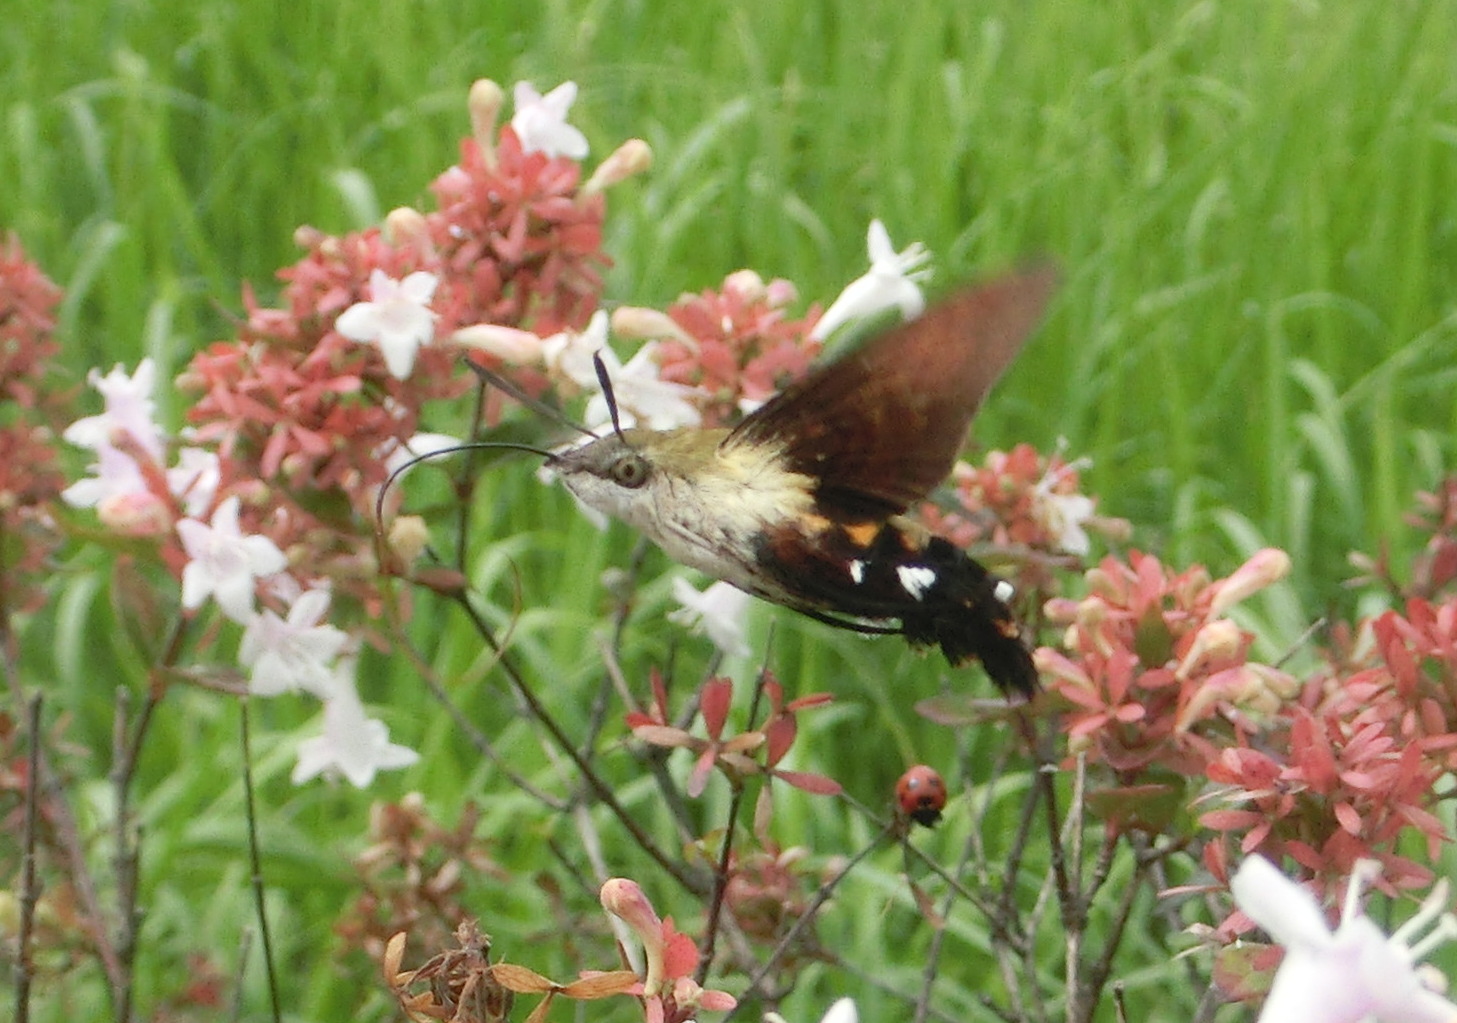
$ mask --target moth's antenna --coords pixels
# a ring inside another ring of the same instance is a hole
[[[598,351],[593,356],[594,368],[608,408],[615,435],[626,443],[620,423],[619,410],[615,395],[605,362]]]
[[[376,520],[376,531],[383,529],[383,505],[389,489],[399,477],[416,465],[432,458],[472,450],[502,449],[523,451],[543,457],[550,464],[560,459],[557,454],[549,450],[522,443],[498,441],[482,441],[450,446],[425,453],[413,457],[391,472],[380,488],[375,502]]]
[[[525,393],[519,386],[493,371],[467,358],[465,362],[469,369],[485,382],[499,390],[523,406],[542,417],[596,440],[597,435],[583,426],[570,420],[558,409],[552,407]]]

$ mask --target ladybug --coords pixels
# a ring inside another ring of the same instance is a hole
[[[896,796],[901,813],[922,826],[930,827],[939,822],[947,800],[947,790],[941,774],[926,765],[914,765],[901,776],[896,785]]]

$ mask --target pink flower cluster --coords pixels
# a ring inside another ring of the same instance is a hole
[[[375,544],[380,487],[402,462],[455,441],[420,431],[427,406],[459,397],[478,382],[462,363],[462,355],[493,361],[456,336],[466,327],[568,331],[583,329],[601,297],[603,189],[646,165],[646,148],[630,142],[581,183],[585,139],[562,120],[572,90],[541,96],[520,88],[514,122],[497,128],[502,90],[484,81],[471,90],[473,136],[462,143],[460,162],[436,179],[437,211],[395,210],[382,227],[336,237],[306,227],[297,234],[307,254],[279,275],[284,284],[280,308],[264,306],[245,288],[245,318],[235,338],[216,342],[193,358],[176,383],[195,398],[180,437],[172,438],[155,420],[156,367],[151,361],[89,377],[106,402],[103,411],[70,424],[64,438],[92,453],[91,473],[60,494],[73,507],[95,508],[103,526],[156,544],[159,557],[180,580],[182,611],[193,614],[210,602],[245,629],[238,656],[258,696],[303,690],[324,700],[324,734],[301,745],[296,782],[327,772],[366,786],[378,770],[413,763],[415,753],[389,742],[385,725],[367,717],[352,678],[360,636],[324,620],[378,616],[382,573],[404,570],[424,545],[425,523],[411,515],[396,517],[386,545]],[[36,279],[7,267],[18,298],[6,323],[18,340],[0,349],[1,385],[17,404],[34,404],[35,389],[26,379],[50,352],[22,330],[45,332],[54,299]],[[10,461],[31,471],[28,490],[55,496],[60,478],[40,486],[47,459],[36,452]]]
[[[659,356],[663,379],[699,388],[703,393],[703,421],[706,426],[730,425],[806,373],[821,345],[809,336],[818,315],[814,309],[802,319],[789,318],[786,308],[798,298],[793,284],[780,278],[766,283],[754,271],[742,270],[727,276],[721,289],[683,296],[668,309]],[[640,332],[656,333],[653,325],[662,321],[635,318],[636,310],[619,310],[613,325],[635,325]]]
[[[26,257],[17,239],[10,239],[0,246],[0,621],[10,614],[33,610],[44,596],[38,586],[46,560],[60,539],[50,510],[65,485],[53,444],[55,426],[64,412],[61,401],[43,379],[58,348],[53,338],[54,312],[62,297],[60,290]]]
[[[1090,552],[1090,531],[1114,540],[1126,537],[1130,527],[1126,521],[1096,516],[1096,501],[1080,491],[1079,462],[1068,462],[1059,454],[1044,455],[1028,444],[1021,444],[1008,451],[990,450],[978,466],[959,461],[952,469],[950,503],[923,502],[916,512],[929,529],[964,549],[984,545],[1012,553],[1017,560],[1013,581],[1019,591],[1056,592],[1055,559],[1082,558]]]
[[[1278,550],[1261,551],[1227,579],[1211,581],[1202,567],[1174,574],[1152,556],[1133,551],[1126,564],[1110,556],[1086,574],[1088,594],[1080,600],[1060,598],[1047,602],[1049,621],[1066,626],[1062,652],[1044,646],[1035,656],[1047,686],[1071,705],[1063,721],[1073,752],[1086,752],[1092,761],[1105,763],[1127,781],[1156,764],[1183,773],[1198,772],[1210,753],[1200,726],[1211,720],[1239,720],[1249,727],[1293,693],[1296,685],[1279,671],[1247,660],[1252,637],[1225,616],[1230,607],[1289,572],[1289,558]]]
[[[1168,790],[1179,804],[1194,795],[1203,808],[1197,822],[1216,836],[1203,847],[1204,864],[1221,882],[1229,877],[1233,842],[1240,855],[1288,856],[1305,868],[1321,890],[1335,892],[1363,859],[1377,860],[1387,888],[1426,887],[1434,877],[1428,864],[1449,835],[1434,811],[1436,782],[1457,764],[1457,600],[1408,599],[1404,612],[1389,611],[1364,625],[1358,652],[1331,653],[1324,667],[1301,678],[1250,658],[1251,635],[1226,616],[1237,603],[1285,575],[1290,565],[1283,552],[1265,549],[1226,579],[1212,581],[1202,567],[1174,573],[1151,556],[1132,551],[1126,563],[1109,556],[1086,575],[1088,594],[1080,600],[1054,599],[1045,608],[1051,621],[1066,626],[1061,650],[1044,647],[1035,656],[1048,688],[1064,703],[1061,722],[1071,750],[1109,769],[1113,786],[1097,793],[1095,803],[1115,824],[1145,822],[1153,789]],[[1402,850],[1413,835],[1425,841],[1427,855],[1421,862]],[[1189,784],[1196,778],[1208,783],[1202,794]]]

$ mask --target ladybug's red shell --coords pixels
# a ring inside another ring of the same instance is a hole
[[[947,790],[941,775],[933,769],[924,765],[916,765],[905,771],[896,784],[896,796],[900,811],[915,822],[928,827],[938,822],[947,801]]]

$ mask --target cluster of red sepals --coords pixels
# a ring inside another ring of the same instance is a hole
[[[703,426],[728,426],[806,373],[821,345],[808,336],[819,314],[813,307],[804,318],[787,318],[785,309],[797,299],[797,291],[789,281],[778,278],[766,283],[753,271],[743,270],[727,276],[721,289],[683,296],[667,309],[667,315],[681,332],[663,339],[658,354],[663,379],[699,388],[703,393]]]
[[[0,245],[0,634],[5,633],[9,615],[31,611],[44,596],[38,585],[48,556],[60,539],[51,512],[66,482],[57,463],[55,439],[68,414],[63,395],[47,377],[58,347],[52,336],[55,325],[54,313],[63,294],[25,255],[19,242],[12,238]]]
[[[600,249],[604,196],[582,192],[580,164],[564,157],[525,152],[510,125],[493,125],[461,142],[459,163],[438,176],[432,187],[440,207],[433,212],[397,211],[384,226],[337,237],[306,228],[297,234],[308,254],[278,275],[285,283],[282,308],[264,308],[245,295],[247,316],[237,339],[216,343],[195,357],[178,382],[199,396],[187,416],[197,440],[217,445],[223,457],[223,495],[235,481],[256,480],[270,486],[269,500],[244,504],[243,529],[266,534],[289,555],[296,571],[363,585],[370,567],[354,565],[361,530],[372,528],[376,491],[388,474],[385,457],[421,430],[421,412],[429,402],[458,397],[475,382],[460,362],[461,349],[445,342],[423,345],[407,380],[391,376],[377,347],[345,339],[333,326],[340,312],[368,298],[367,283],[376,269],[397,280],[422,270],[439,278],[432,304],[436,339],[448,339],[457,328],[484,322],[547,333],[583,327],[601,296],[601,272],[610,262]],[[309,497],[320,492],[342,494],[343,506]]]
[[[1298,672],[1250,657],[1254,636],[1227,617],[1237,602],[1284,576],[1289,563],[1282,551],[1262,550],[1231,576],[1214,581],[1201,566],[1178,572],[1135,550],[1124,560],[1107,557],[1086,575],[1087,594],[1079,600],[1055,598],[1045,608],[1051,622],[1066,627],[1061,649],[1042,648],[1036,656],[1047,688],[1067,706],[1062,719],[1070,750],[1105,770],[1109,781],[1094,802],[1117,825],[1167,830],[1194,825],[1215,835],[1199,835],[1205,868],[1224,885],[1235,861],[1253,853],[1300,864],[1319,893],[1335,901],[1360,858],[1380,860],[1385,890],[1429,887],[1438,846],[1452,837],[1435,814],[1440,780],[1457,760],[1457,563],[1457,484],[1449,479],[1437,494],[1421,495],[1431,514],[1421,522],[1431,533],[1421,595],[1396,592],[1405,604],[1358,625],[1331,628],[1329,645],[1292,650],[1291,661],[1309,666]],[[1149,814],[1158,794],[1175,796],[1163,816]],[[1226,921],[1226,934],[1250,926],[1241,913]],[[1178,821],[1191,800],[1199,816]],[[1410,856],[1413,839],[1425,848],[1424,858]]]

